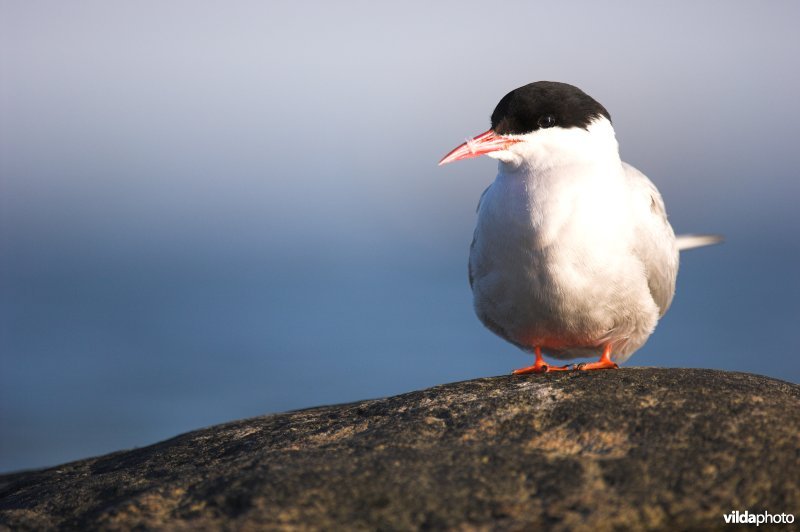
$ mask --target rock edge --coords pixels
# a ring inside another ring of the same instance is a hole
[[[0,475],[0,525],[14,530],[68,528],[121,530],[133,528],[204,529],[371,530],[448,529],[485,530],[532,529],[573,530],[723,528],[723,514],[736,510],[800,513],[800,386],[760,376],[703,369],[625,368],[617,371],[493,377],[444,385],[393,397],[252,418],[194,431],[151,446],[70,463],[47,470]]]

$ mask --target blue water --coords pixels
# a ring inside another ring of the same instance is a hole
[[[436,168],[438,159],[467,136],[486,130],[493,105],[507,90],[536,79],[557,79],[581,86],[611,110],[624,158],[646,172],[660,187],[676,231],[723,233],[726,244],[685,254],[676,299],[651,340],[627,364],[706,367],[755,372],[799,383],[800,243],[798,237],[800,78],[795,67],[800,41],[792,23],[800,13],[796,4],[709,3],[686,10],[587,4],[547,9],[516,4],[517,17],[498,19],[495,11],[465,4],[387,9],[352,3],[349,10],[238,3],[235,8],[199,3],[153,7],[89,2],[71,6],[55,3],[3,5],[0,29],[0,471],[37,467],[149,443],[204,425],[289,409],[389,395],[451,381],[505,373],[530,359],[482,328],[472,311],[465,266],[478,196],[493,177],[496,165],[486,158]]]

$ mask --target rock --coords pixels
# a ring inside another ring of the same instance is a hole
[[[151,446],[75,462],[46,470],[0,475],[0,522],[14,530],[60,528],[278,529],[307,530],[364,529],[551,529],[555,530],[656,529],[703,529],[724,527],[723,514],[736,510],[800,513],[800,386],[760,376],[700,369],[626,368],[614,371],[495,377],[444,385],[399,396],[248,419],[192,432]]]

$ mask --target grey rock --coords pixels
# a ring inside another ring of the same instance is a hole
[[[760,376],[701,369],[624,368],[620,370],[495,377],[444,385],[399,396],[253,418],[191,432],[154,445],[41,470],[0,476],[0,524],[14,530],[63,528],[121,530],[133,529],[398,530],[428,529],[505,530],[723,529],[723,514],[735,510],[800,513],[800,386]]]

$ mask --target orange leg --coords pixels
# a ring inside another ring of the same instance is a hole
[[[545,363],[542,357],[541,349],[538,345],[534,349],[536,359],[534,365],[527,367],[513,370],[512,374],[516,375],[520,375],[534,373],[544,373],[552,371],[567,371],[569,368],[565,366],[551,366]]]
[[[612,347],[608,343],[604,348],[604,349],[599,361],[590,363],[583,363],[575,365],[575,371],[582,371],[602,369],[618,369],[618,365],[610,360],[610,356]]]

